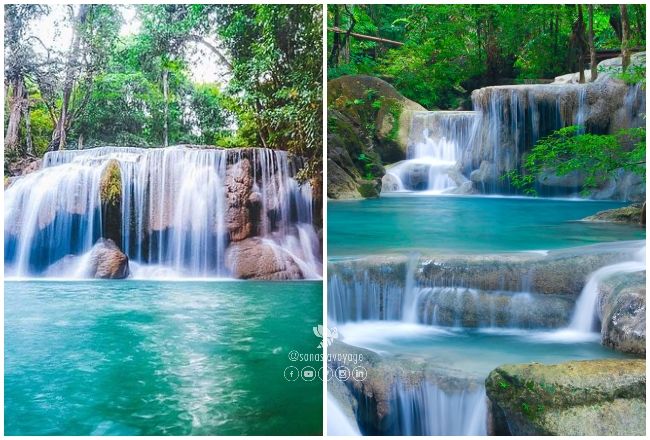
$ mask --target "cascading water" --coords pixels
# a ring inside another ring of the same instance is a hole
[[[616,274],[643,271],[646,269],[645,253],[646,249],[645,247],[638,251],[633,260],[603,267],[597,270],[590,275],[576,303],[573,317],[568,329],[581,333],[600,332],[600,329],[594,328],[598,322],[598,314],[597,307],[600,283],[606,279]]]
[[[292,256],[306,277],[318,277],[320,273],[319,243],[313,227],[311,190],[308,184],[299,185],[293,177],[299,165],[284,152],[265,149],[226,150],[177,147],[151,149],[105,147],[88,150],[51,152],[44,155],[43,169],[19,179],[5,191],[5,257],[7,274],[22,277],[42,274],[50,265],[68,255],[83,255],[100,237],[108,235],[117,242],[136,268],[149,267],[172,271],[183,276],[227,276],[224,258],[229,239],[229,222],[240,206],[230,200],[230,187],[252,178],[253,186],[248,203],[260,205],[256,218],[246,219],[259,230],[249,233],[265,238]],[[112,192],[119,193],[111,209],[103,199]],[[244,163],[248,163],[251,169],[242,169]]]
[[[471,112],[433,111],[414,113],[409,134],[407,159],[387,169],[387,182],[393,183],[385,185],[387,191],[424,190],[432,194],[439,194],[455,189],[459,183],[452,178],[452,174],[462,151],[468,146],[475,130],[476,114]]]
[[[580,125],[582,131],[607,132],[612,124],[622,127],[642,127],[645,110],[645,94],[640,84],[626,86],[619,83],[605,90],[600,83],[583,84],[549,84],[494,86],[475,90],[472,94],[472,111],[439,111],[414,113],[409,133],[407,159],[388,167],[382,182],[382,193],[413,191],[423,194],[512,194],[516,192],[505,175],[509,171],[519,169],[524,156],[540,139],[565,126]],[[536,185],[540,194],[548,196],[578,196],[580,189],[579,176],[569,176],[563,180],[544,175]],[[616,101],[623,111],[600,116],[601,108],[592,109],[589,104],[595,98]],[[612,118],[617,122],[603,122],[603,117]]]
[[[477,385],[453,392],[447,391],[435,384],[425,381],[415,385],[410,385],[399,381],[395,386],[394,394],[396,398],[393,404],[393,413],[397,421],[395,435],[429,435],[433,436],[448,435],[487,435],[487,400],[484,387]]]
[[[522,344],[511,354],[521,362],[528,362],[527,354],[543,362],[560,362],[575,355],[568,342],[578,341],[591,346],[588,350],[597,351],[599,346],[593,336],[572,338],[573,330],[591,332],[595,317],[599,281],[618,273],[645,269],[644,249],[635,242],[620,248],[622,253],[616,257],[624,260],[634,256],[633,261],[616,264],[608,257],[602,264],[611,264],[591,273],[578,302],[561,287],[557,292],[535,293],[541,268],[534,265],[517,273],[505,271],[502,275],[510,280],[508,285],[495,281],[490,287],[476,288],[486,280],[473,278],[467,269],[456,271],[453,265],[420,258],[415,252],[405,258],[379,259],[361,263],[355,260],[336,262],[330,265],[328,295],[328,319],[339,331],[339,337],[348,347],[358,347],[375,352],[379,359],[392,367],[377,371],[392,371],[388,401],[368,398],[374,388],[360,393],[349,387],[361,409],[355,409],[361,432],[382,435],[485,435],[488,430],[488,409],[482,379],[495,366],[505,362],[503,353],[509,353],[509,344]],[[389,406],[387,419],[374,418],[380,404]],[[484,344],[505,343],[505,348],[491,351]],[[466,347],[467,355],[457,355],[458,346]],[[408,371],[422,371],[417,368],[424,368],[423,373],[412,377]],[[546,348],[541,344],[558,344],[553,348]],[[554,355],[554,349],[560,349],[562,354]]]
[[[333,395],[328,392],[327,399],[327,418],[328,428],[327,432],[328,436],[360,436],[361,434],[357,426],[355,426],[345,413]]]

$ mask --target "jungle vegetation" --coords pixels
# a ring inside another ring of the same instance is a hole
[[[318,5],[51,5],[5,5],[5,160],[42,155],[47,151],[69,148],[87,148],[104,145],[154,147],[185,143],[212,145],[222,147],[264,147],[288,150],[309,159],[302,176],[313,177],[320,173],[322,137],[322,8]],[[55,35],[68,35],[68,45],[44,40],[38,28],[43,26],[51,27]],[[210,81],[197,79],[196,72],[207,59],[213,61],[208,69],[217,73]]]

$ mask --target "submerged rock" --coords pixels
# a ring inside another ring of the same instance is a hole
[[[599,314],[601,318],[601,333],[602,343],[618,351],[646,356],[646,282],[645,271],[639,272],[615,275],[601,282],[599,286]]]
[[[93,247],[90,252],[88,263],[88,275],[93,278],[116,279],[122,279],[128,277],[129,273],[129,262],[128,258],[111,239],[100,239]]]
[[[253,237],[233,243],[227,248],[225,259],[226,265],[231,271],[233,276],[240,279],[275,280],[288,280],[304,278],[302,271],[290,254],[277,245],[268,240],[257,237]]]
[[[485,382],[487,394],[491,402],[491,412],[497,433],[515,435],[645,435],[645,365],[645,360],[609,360],[573,361],[555,365],[531,364],[504,365],[492,371]]]

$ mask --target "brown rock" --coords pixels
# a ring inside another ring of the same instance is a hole
[[[240,279],[277,280],[303,279],[303,275],[301,270],[291,256],[279,247],[266,240],[256,237],[255,237],[231,243],[226,252],[226,265],[231,271],[233,276]]]
[[[92,247],[89,264],[89,276],[94,278],[115,279],[121,279],[126,278],[129,274],[128,258],[117,246],[111,239],[101,239]]]
[[[253,234],[253,228],[250,209],[252,204],[257,203],[261,198],[259,194],[254,195],[252,192],[253,181],[251,164],[248,158],[243,158],[237,162],[228,166],[225,177],[226,195],[226,206],[225,221],[230,237],[230,241],[238,241],[243,240]]]

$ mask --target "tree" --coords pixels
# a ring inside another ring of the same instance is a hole
[[[628,17],[627,6],[623,3],[620,7],[621,20],[622,36],[621,44],[622,60],[622,69],[625,73],[630,63],[631,56],[630,45],[630,26]]]
[[[73,33],[71,44],[64,63],[64,75],[60,90],[56,85],[44,84],[40,85],[42,91],[46,92],[46,101],[55,122],[55,126],[49,146],[49,151],[65,148],[67,141],[67,133],[88,102],[92,88],[94,79],[106,64],[109,55],[113,49],[118,35],[121,20],[114,7],[110,5],[80,5],[75,13],[73,6],[68,6]]]
[[[31,78],[39,73],[40,62],[31,45],[35,38],[27,33],[28,27],[32,20],[47,12],[47,7],[36,5],[5,5],[5,32],[4,36],[5,52],[5,95],[8,96],[9,114],[5,132],[4,146],[9,155],[32,154],[31,135],[29,120],[29,100],[26,83]],[[20,128],[23,117],[26,122],[26,151],[21,151],[20,140]]]
[[[352,22],[342,5],[330,5],[328,11],[328,79],[349,74],[361,74],[377,76],[390,82],[400,93],[430,109],[444,109],[469,108],[470,91],[483,86],[518,83],[527,80],[550,79],[568,72],[583,71],[586,62],[601,49],[615,49],[621,46],[621,30],[619,5],[593,5],[589,8],[590,18],[585,16],[584,6],[500,4],[484,5],[347,5],[355,21],[354,33],[401,42],[401,46],[383,44],[351,37],[349,48],[349,63],[343,55],[343,31],[348,30]],[[646,44],[641,29],[645,29],[645,5],[627,7],[630,24],[630,46]],[[587,21],[593,24],[593,46],[588,42]]]
[[[577,7],[578,15],[574,23],[571,38],[571,47],[572,57],[574,57],[574,65],[579,73],[579,83],[585,83],[584,68],[584,61],[587,45],[588,47],[585,36],[585,29],[582,5],[578,4]]]
[[[81,41],[82,28],[85,24],[89,6],[82,4],[79,8],[75,18],[74,16],[73,35],[71,45],[68,55],[66,66],[62,100],[60,110],[55,129],[52,135],[51,150],[60,150],[64,148],[66,144],[66,133],[71,118],[69,106],[79,61],[80,39]],[[71,12],[72,17],[72,7],[70,7]]]
[[[594,6],[590,4],[588,7],[589,31],[588,36],[588,41],[590,56],[590,71],[591,69],[590,79],[592,82],[596,80],[598,74],[597,67],[596,54],[596,50],[594,40]]]
[[[321,179],[322,143],[322,11],[320,5],[218,5],[216,15],[217,30],[232,59],[232,78],[226,91],[238,104],[238,118],[248,121],[248,131],[254,124],[256,133],[255,144],[270,148],[285,149],[296,155],[307,158],[307,163],[298,176],[302,179]]]

